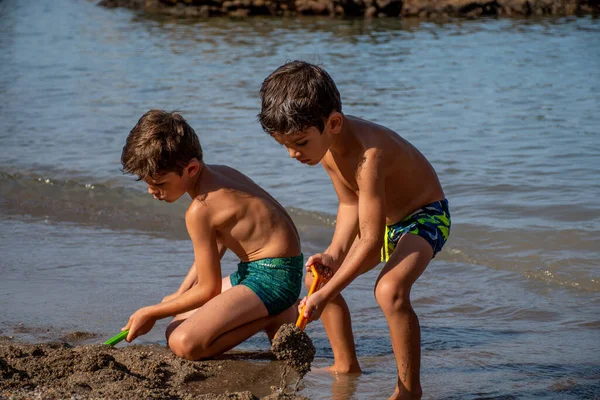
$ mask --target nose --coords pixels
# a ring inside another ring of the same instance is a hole
[[[296,159],[300,156],[300,152],[292,148],[288,148],[288,151],[291,158],[295,158]]]
[[[158,192],[149,186],[148,187],[148,193],[152,195],[156,195],[157,193]]]

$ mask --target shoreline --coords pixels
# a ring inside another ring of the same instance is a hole
[[[101,0],[98,5],[109,8],[126,8],[144,11],[153,14],[161,14],[179,17],[197,17],[201,18],[225,16],[241,17],[254,16],[275,16],[280,17],[295,16],[362,17],[367,18],[388,17],[430,19],[435,20],[451,18],[506,17],[553,16],[596,15],[600,14],[600,1],[595,0],[389,0]]]

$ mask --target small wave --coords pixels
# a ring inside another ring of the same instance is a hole
[[[185,210],[191,201],[186,198],[172,204],[166,204],[157,201],[140,189],[118,186],[111,182],[91,182],[87,179],[79,178],[62,179],[31,174],[19,174],[0,171],[0,200],[3,212],[15,215],[26,215],[46,219],[96,225],[118,230],[135,230],[176,239],[188,239],[184,221]],[[334,218],[327,214],[290,207],[288,211],[307,240],[319,243],[331,237]]]

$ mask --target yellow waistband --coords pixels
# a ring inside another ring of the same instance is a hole
[[[389,259],[388,238],[388,235],[389,229],[387,225],[386,225],[384,237],[384,244],[381,250],[381,262],[387,262]]]

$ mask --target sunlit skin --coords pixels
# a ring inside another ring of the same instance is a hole
[[[178,290],[174,293],[164,297],[160,303],[137,310],[130,318],[124,329],[130,329],[126,340],[130,342],[139,336],[148,333],[159,318],[174,317],[166,332],[169,347],[179,356],[193,360],[204,359],[225,352],[260,331],[265,330],[271,339],[281,324],[294,322],[298,314],[295,305],[277,315],[269,316],[267,309],[258,296],[250,289],[243,285],[231,286],[229,277],[222,278],[220,262],[227,248],[245,262],[274,257],[291,257],[300,255],[300,243],[298,233],[290,217],[279,203],[250,179],[235,169],[220,165],[207,165],[193,158],[181,173],[169,172],[143,179],[148,186],[148,193],[158,200],[172,203],[187,193],[193,200],[186,213],[185,222],[194,248],[194,262]]]
[[[310,257],[305,265],[318,261],[336,271],[332,279],[311,297],[301,300],[300,307],[305,306],[305,316],[311,321],[321,318],[334,354],[334,363],[328,370],[338,373],[356,373],[361,371],[356,354],[348,307],[340,292],[358,276],[374,268],[380,261],[380,250],[383,245],[385,226],[398,222],[424,205],[444,199],[444,194],[433,167],[418,150],[394,132],[380,125],[333,111],[326,120],[322,133],[315,126],[291,135],[272,134],[276,141],[285,146],[291,158],[308,165],[322,164],[329,175],[339,200],[335,229],[331,244],[324,252]],[[397,387],[390,399],[421,398],[420,382],[420,332],[419,323],[410,303],[410,289],[432,259],[433,249],[422,237],[406,234],[398,243],[395,250],[377,278],[374,290],[376,298],[387,320],[398,370]],[[308,273],[306,284],[310,287],[311,277]]]
[[[152,195],[157,200],[164,201],[169,203],[177,201],[180,198],[186,193],[187,186],[185,180],[186,180],[185,175],[181,176],[175,172],[169,172],[165,174],[154,178],[146,177],[144,180],[148,186],[148,193]]]

